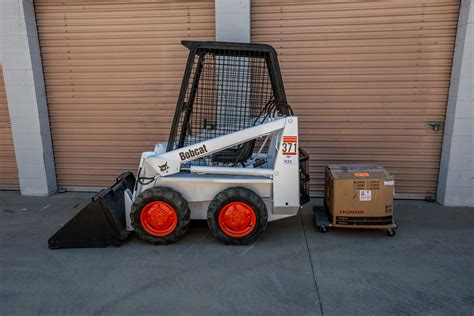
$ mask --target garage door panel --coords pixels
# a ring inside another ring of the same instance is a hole
[[[72,188],[109,186],[118,174],[125,170],[135,171],[142,151],[152,150],[156,141],[167,141],[188,52],[181,44],[181,40],[213,40],[215,36],[214,15],[214,1],[116,1],[112,0],[92,1],[54,1],[40,0],[35,2],[36,15],[43,63],[58,183],[60,187]]]
[[[65,107],[55,106],[53,110],[64,111],[75,111],[73,110],[82,111],[91,111],[114,110],[119,115],[122,111],[126,113],[129,109],[127,104],[105,103],[88,103],[86,104],[81,104],[81,109],[79,110],[72,105]],[[138,111],[144,110],[151,111],[156,111],[156,104],[151,102],[149,103],[143,103],[135,102],[133,105],[135,110]],[[174,113],[174,109],[163,108],[159,115],[170,113]],[[168,102],[172,102],[171,97]]]
[[[51,33],[44,39],[56,39],[62,41],[57,44],[67,43],[72,40],[82,41],[80,42],[85,45],[96,44],[100,44],[99,41],[102,40],[108,41],[109,40],[123,40],[128,38],[136,40],[141,39],[144,44],[146,40],[160,38],[174,38],[177,36],[197,36],[202,35],[203,30],[211,33],[212,29],[205,29],[205,28],[189,31],[186,27],[169,30],[159,30],[160,26],[156,30],[143,31],[139,30],[134,32],[128,30],[126,31],[104,32],[106,31],[98,32],[74,32],[68,33],[66,39],[62,33]]]
[[[366,104],[352,108],[345,104],[306,104],[306,107],[302,106],[301,108],[307,110],[309,116],[336,116],[342,114],[346,114],[346,110],[351,110],[351,116],[379,116],[388,115],[401,116],[409,114],[410,116],[443,115],[445,114],[445,107],[433,105],[425,105],[417,103],[409,103],[404,107],[398,108],[392,105],[396,102],[386,102],[388,103],[378,107],[371,108]]]
[[[385,54],[416,53],[418,54],[427,52],[442,53],[453,53],[451,43],[445,43],[441,44],[427,44],[415,46],[411,45],[376,46],[372,47],[368,53],[366,47],[359,47],[357,46],[351,47],[351,53],[347,53],[347,47],[343,46],[327,47],[317,47],[317,53],[322,56],[327,55],[338,54],[352,56],[356,57],[360,54],[373,56],[379,54]],[[313,48],[304,46],[300,47],[295,51],[296,46],[293,48],[279,48],[279,56],[289,56],[312,55],[315,53]]]
[[[157,82],[153,83],[149,82],[143,82],[140,84],[135,82],[127,84],[126,81],[127,79],[121,79],[125,81],[120,82],[114,80],[110,80],[115,84],[105,87],[101,88],[100,86],[87,84],[75,85],[68,84],[66,80],[60,84],[57,84],[52,91],[60,93],[67,92],[75,93],[78,92],[84,93],[105,92],[103,91],[111,92],[115,92],[131,90],[136,91],[148,91],[152,88],[156,88],[160,90],[175,90],[176,86],[180,86],[178,82],[168,84],[164,84],[161,82]]]
[[[106,59],[126,59],[130,58],[151,59],[155,59],[158,57],[166,57],[169,52],[165,51],[156,52],[154,51],[105,51],[101,50],[96,52],[68,52],[58,53],[56,49],[55,52],[49,53],[41,53],[44,57],[51,61],[55,60],[59,61],[63,61],[69,57],[72,61],[79,61],[98,60],[100,61]],[[183,55],[182,46],[173,51],[179,55],[171,60],[174,60],[174,64],[179,64],[175,61],[179,58],[178,56]],[[109,50],[110,48],[106,49]]]
[[[333,67],[325,67],[324,65],[318,69],[316,74],[312,68],[290,67],[285,67],[281,69],[285,71],[285,75],[290,81],[292,77],[296,77],[295,80],[299,80],[300,76],[311,76],[332,75],[373,75],[371,74],[380,75],[405,74],[435,74],[446,75],[449,77],[451,69],[449,65],[438,65],[422,66],[418,65],[416,68],[408,66],[388,67],[374,67],[370,68],[354,67],[337,68]]]
[[[421,18],[423,14],[430,15],[434,15],[452,13],[457,13],[458,7],[455,5],[449,4],[445,5],[423,6],[413,6],[407,5],[406,7],[394,8],[380,8],[355,10],[343,3],[340,3],[336,5],[339,9],[325,9],[317,5],[311,6],[311,8],[307,10],[298,7],[297,5],[293,8],[290,6],[282,7],[279,11],[275,10],[267,12],[275,14],[284,13],[285,17],[281,19],[283,21],[293,19],[307,20],[332,19],[333,23],[337,21],[343,21],[349,16],[353,18],[364,19],[375,16],[378,17],[385,17],[385,23],[391,23],[391,17],[408,16],[415,16]],[[254,20],[259,21],[264,20],[260,17],[255,17]],[[312,13],[317,10],[318,14],[319,15],[315,16]],[[255,10],[252,14],[258,14]],[[261,12],[265,14],[264,8]],[[360,22],[365,23],[365,19]],[[368,1],[373,3],[375,1]]]
[[[443,95],[375,95],[341,95],[337,94],[329,95],[326,94],[317,96],[318,102],[339,102],[337,101],[349,102],[353,101],[358,102],[367,102],[367,104],[375,103],[379,103],[379,105],[385,102],[409,102],[424,101],[428,102],[431,100],[436,102],[441,101],[447,102],[447,96]],[[286,95],[292,98],[293,103],[298,103],[302,101],[307,102],[312,102],[307,97],[307,92],[302,91],[303,95],[298,94],[297,92],[293,92],[293,93],[289,91]]]
[[[294,32],[298,30],[304,32],[313,31],[316,33],[331,33],[344,32],[353,33],[362,31],[373,32],[400,30],[411,31],[418,30],[422,28],[432,30],[452,28],[456,28],[457,24],[457,19],[453,17],[451,13],[445,13],[441,14],[426,14],[422,17],[416,16],[404,16],[388,19],[382,16],[378,17],[352,18],[348,18],[341,20],[337,20],[333,18],[321,19],[300,19],[296,20],[290,19],[271,19],[259,21],[259,28],[255,30],[257,34],[264,34],[260,32],[272,33],[266,29],[269,27],[284,27],[290,29],[286,32]],[[439,23],[443,23],[443,26],[439,26]],[[346,28],[350,26],[350,31]],[[286,33],[282,29],[282,34]],[[405,25],[400,25],[402,23]]]
[[[314,33],[310,31],[306,32],[295,31],[293,32],[287,31],[276,34],[272,32],[256,32],[251,34],[256,36],[259,35],[268,37],[268,42],[273,42],[281,40],[304,41],[310,38],[316,41],[325,41],[330,36],[332,41],[346,41],[350,44],[354,44],[358,41],[373,41],[392,39],[400,39],[404,40],[409,39],[417,39],[420,30],[416,31],[397,31],[397,35],[389,31],[381,32],[372,32],[365,34],[346,32],[327,34]],[[455,27],[447,29],[426,30],[425,37],[434,39],[440,36],[449,36],[453,30],[455,31]]]
[[[164,107],[172,108],[174,109],[176,105],[173,105],[169,103],[172,100],[176,101],[176,97],[175,99],[174,96],[168,97],[161,96],[159,101],[156,100],[156,97],[140,97],[142,98],[128,97],[118,98],[114,97],[106,98],[107,97],[85,98],[77,98],[73,100],[70,98],[50,98],[48,96],[48,102],[53,102],[58,103],[60,102],[64,104],[74,105],[83,104],[95,104],[93,103],[102,104],[121,104],[124,106],[129,105],[133,105],[137,103],[156,104],[163,104]]]
[[[321,24],[309,25],[300,21],[301,24],[295,24],[287,23],[286,20],[267,24],[268,26],[256,29],[254,35],[273,34],[267,27],[284,27],[287,29],[281,31],[280,34],[311,34],[312,39],[321,36],[327,37],[329,35],[337,37],[339,35],[355,35],[359,37],[376,37],[383,36],[384,38],[399,37],[404,37],[418,34],[419,30],[423,28],[427,35],[431,35],[434,31],[446,32],[451,29],[457,27],[456,20],[427,22],[425,21],[402,23],[380,23],[352,25],[350,31],[347,24],[339,25],[325,25]],[[398,34],[393,34],[393,31],[397,31]],[[444,22],[441,27],[440,22]],[[359,33],[364,32],[363,35]]]
[[[150,36],[151,37],[130,37],[125,39],[119,38],[88,39],[87,38],[81,39],[77,39],[73,42],[70,40],[64,40],[59,39],[57,43],[44,44],[45,46],[64,47],[68,47],[68,44],[70,47],[99,46],[104,48],[107,46],[124,46],[147,45],[154,45],[161,44],[170,45],[176,43],[176,37],[172,36],[158,38]],[[192,36],[191,35],[199,36],[199,39],[205,39],[206,35],[210,35],[202,32],[194,32],[195,34],[189,32],[184,29],[181,33],[181,38],[185,39]],[[209,33],[213,33],[211,30]]]
[[[124,19],[118,19],[115,21],[107,21],[111,23],[91,24],[89,20],[83,21],[88,23],[85,25],[75,25],[67,24],[68,33],[66,39],[98,37],[107,36],[117,37],[120,38],[135,35],[146,37],[157,33],[164,36],[168,36],[188,29],[186,25],[177,26],[175,22],[178,16],[167,16],[165,17],[161,17],[159,23],[147,23],[133,24],[133,22],[127,24],[121,23]],[[43,25],[43,31],[49,34],[44,38],[65,38],[64,33],[64,25],[47,26]],[[203,17],[190,19],[188,20],[193,23],[193,32],[200,30],[211,30],[206,16]],[[187,16],[184,12],[183,17]]]
[[[149,89],[148,86],[153,85],[155,88],[158,84],[164,87],[174,87],[180,84],[181,78],[177,77],[173,78],[167,78],[168,82],[164,85],[162,78],[143,78],[123,77],[118,78],[109,78],[108,81],[114,84],[104,88],[112,91],[115,89],[122,89],[128,86],[133,87],[133,89]],[[96,91],[100,88],[96,86],[103,83],[103,78],[93,79],[83,79],[71,78],[53,79],[48,79],[54,86],[53,91],[66,91],[73,88],[70,86],[77,85],[74,88],[85,91]]]
[[[67,25],[71,27],[76,27],[80,28],[94,26],[99,26],[112,27],[118,25],[129,25],[133,26],[140,25],[173,25],[172,21],[177,17],[182,17],[186,16],[189,20],[204,24],[208,28],[207,24],[209,15],[214,14],[213,6],[206,9],[193,9],[193,16],[188,16],[187,10],[182,10],[171,12],[168,10],[164,10],[160,13],[152,16],[138,16],[132,17],[125,15],[114,17],[109,17],[88,15],[87,17],[82,16],[78,18],[71,17],[70,14],[67,14]],[[55,28],[58,30],[64,25],[64,20],[58,19],[58,15],[53,15],[46,12],[41,15],[42,26],[46,27]],[[97,31],[97,29],[93,29],[93,31]]]
[[[54,19],[82,19],[87,20],[91,18],[98,17],[105,19],[126,17],[129,18],[151,17],[158,18],[171,16],[192,17],[187,14],[191,11],[196,12],[196,15],[208,15],[214,13],[214,3],[210,1],[155,1],[151,0],[148,5],[144,3],[147,1],[138,1],[138,4],[133,1],[111,1],[107,2],[103,1],[91,1],[85,2],[77,1],[75,5],[72,1],[60,1],[54,0],[56,5],[49,5],[43,0],[41,2],[35,9],[37,13],[42,13],[38,19],[45,19],[49,18]],[[193,5],[193,7],[188,7],[180,6],[188,4]],[[156,9],[159,5],[159,10]],[[159,20],[154,21],[159,23]]]
[[[178,71],[178,68],[182,73],[184,70],[184,64],[181,68],[179,65],[161,64],[155,64],[147,65],[146,63],[140,64],[128,64],[120,65],[120,71],[116,65],[107,65],[85,66],[56,66],[53,64],[47,62],[43,67],[48,68],[48,70],[54,73],[55,72],[69,73],[74,72],[90,73],[91,72],[101,72],[116,73],[134,71],[152,72],[157,71],[169,72]]]
[[[427,45],[448,44],[454,43],[455,39],[451,36],[443,36],[429,37],[423,36],[425,37],[401,38],[397,38],[385,39],[381,38],[373,39],[359,39],[355,40],[350,38],[345,40],[328,38],[323,41],[307,41],[304,39],[296,39],[292,37],[287,38],[284,48],[306,48],[343,47],[353,47],[355,48],[388,46],[389,47],[409,46],[416,45],[421,49]],[[279,42],[279,37],[274,34],[272,44],[275,48],[283,47]],[[268,42],[270,42],[270,36],[266,35],[269,39]]]
[[[317,83],[319,89],[324,89],[328,90],[333,89],[342,89],[350,91],[353,89],[357,89],[358,91],[383,89],[384,91],[390,89],[403,89],[403,91],[412,92],[408,89],[417,89],[421,88],[428,89],[434,88],[433,92],[437,92],[441,89],[445,90],[445,81],[441,80],[425,80],[421,81],[415,80],[393,81],[369,81],[361,82],[358,80],[349,81],[345,79],[347,81],[337,82],[329,80],[321,81],[323,80],[305,80],[291,81],[284,86],[289,89],[294,89],[298,88],[303,89],[310,89],[314,88],[314,84]]]

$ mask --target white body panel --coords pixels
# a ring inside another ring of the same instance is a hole
[[[131,192],[127,189],[124,191],[125,213],[126,229],[130,231],[134,229],[133,228],[131,224],[131,220],[130,215],[131,208],[133,201],[133,197],[132,192]]]
[[[243,175],[258,176],[273,177],[274,171],[273,169],[255,168],[248,168],[226,167],[221,167],[215,168],[217,167],[197,166],[191,166],[190,171],[192,172],[190,173],[207,174],[232,175]]]
[[[150,182],[144,185],[138,183],[132,199],[145,190],[155,186],[169,187],[179,192],[187,200],[191,210],[191,219],[206,219],[208,206],[211,200],[220,192],[227,188],[234,187],[242,187],[252,190],[263,199],[267,207],[269,221],[296,215],[300,207],[298,137],[298,118],[293,116],[269,120],[269,122],[189,146],[181,148],[168,152],[163,151],[166,145],[162,143],[155,145],[155,152],[143,152],[138,177],[146,178]],[[266,156],[265,168],[242,167],[192,166],[188,169],[190,173],[181,172],[181,165],[193,160],[205,157],[222,150],[267,135],[271,135],[268,152],[259,156]],[[126,203],[127,225],[130,221],[130,206]]]
[[[286,214],[289,208],[298,207],[300,206],[299,184],[299,166],[298,141],[298,122],[296,117],[287,117],[285,127],[280,142],[279,150],[276,154],[276,158],[274,166],[274,179],[273,189],[274,193],[273,197],[274,207],[274,212],[278,214]]]

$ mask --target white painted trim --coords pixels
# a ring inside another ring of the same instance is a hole
[[[474,52],[474,8],[470,0],[461,1],[452,69],[445,123],[443,142],[437,193],[437,201],[443,205],[450,206],[474,206],[474,92]]]
[[[250,43],[250,0],[215,0],[215,20],[216,40],[218,41]]]
[[[23,0],[1,0],[0,5],[0,19],[4,31],[0,36],[0,41],[2,45],[1,56],[11,126],[16,159],[19,174],[20,190],[22,195],[46,196],[56,192],[57,188],[54,159],[50,129],[48,112],[40,52],[33,1]]]

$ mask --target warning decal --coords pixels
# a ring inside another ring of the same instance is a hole
[[[297,151],[297,136],[283,136],[282,149],[282,154],[286,156],[292,155],[296,155]]]

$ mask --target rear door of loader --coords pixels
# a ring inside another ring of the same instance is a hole
[[[372,162],[383,165],[396,178],[396,192],[398,196],[419,198],[434,197],[436,192],[446,107],[459,8],[459,0],[338,1],[289,0],[251,0],[252,42],[263,42],[273,45],[278,52],[289,103],[300,117],[300,141],[310,155],[311,192],[323,192],[324,164],[329,163]],[[436,124],[442,124],[437,131]]]
[[[156,141],[167,141],[186,61],[188,50],[181,46],[181,40],[214,40],[214,0],[188,1],[124,1],[106,0],[90,1],[68,0],[36,0],[35,6],[47,95],[58,184],[61,188],[74,189],[93,189],[99,187],[109,187],[117,175],[126,170],[136,170],[142,152],[152,150]]]

